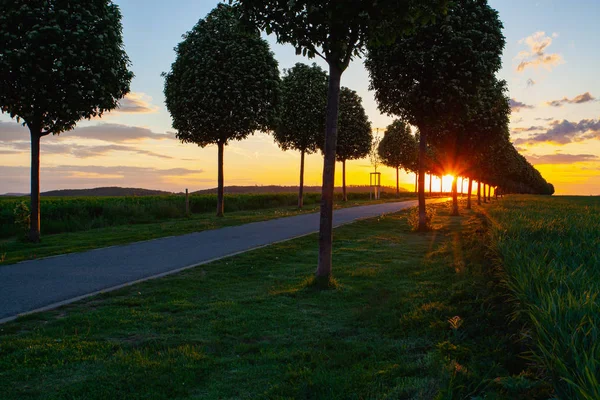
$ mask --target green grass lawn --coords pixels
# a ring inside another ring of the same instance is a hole
[[[343,226],[335,230],[334,253],[335,289],[317,291],[311,283],[317,260],[317,235],[312,235],[201,266],[177,275],[132,286],[52,311],[26,316],[0,327],[0,392],[3,399],[380,399],[472,398],[483,393],[492,398],[537,398],[536,392],[520,387],[518,376],[526,366],[516,355],[520,350],[512,324],[507,324],[508,309],[501,299],[505,294],[486,258],[486,223],[479,213],[463,211],[462,217],[450,217],[448,204],[435,205],[434,231],[421,234],[411,233],[407,221],[408,211]]]
[[[37,244],[29,243],[16,238],[0,239],[0,266],[26,260],[123,244],[169,236],[179,235],[230,226],[296,215],[303,213],[319,212],[319,205],[311,204],[299,210],[295,207],[285,207],[233,212],[227,213],[225,217],[219,218],[212,213],[195,214],[188,218],[174,218],[152,223],[123,225],[47,235],[42,236],[42,242]],[[410,194],[404,197],[383,199],[375,201],[359,200],[345,202],[337,201],[334,208],[340,208],[388,202],[414,200],[414,196]]]

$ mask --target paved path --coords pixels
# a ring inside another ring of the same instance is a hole
[[[319,225],[319,213],[313,213],[230,227],[106,248],[30,261],[0,267],[0,323],[13,319],[20,314],[54,308],[100,292],[108,291],[147,279],[155,278],[177,272],[181,270],[260,247],[316,232]],[[334,213],[334,227],[362,219],[399,211],[417,205],[417,200],[338,209]],[[436,199],[429,202],[440,202],[448,199]]]

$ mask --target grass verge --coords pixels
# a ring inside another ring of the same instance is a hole
[[[516,398],[532,391],[530,385],[524,390],[510,380],[495,378],[522,373],[514,346],[495,276],[486,269],[485,222],[477,212],[464,212],[462,218],[451,217],[448,204],[437,205],[431,233],[411,234],[406,211],[336,228],[334,246],[334,273],[336,285],[328,290],[315,289],[312,278],[317,257],[316,234],[212,263],[156,281],[150,281],[86,300],[53,311],[27,316],[0,327],[0,391],[5,399],[121,398],[136,399],[298,399],[400,399],[467,398],[483,395],[493,398]]]
[[[492,240],[496,254],[500,257],[505,267],[508,285],[513,295],[519,315],[527,324],[534,359],[545,368],[547,376],[553,383],[557,397],[564,399],[600,399],[600,260],[600,197],[563,197],[511,196],[488,208],[488,216],[493,223]]]
[[[300,210],[295,207],[284,207],[256,210],[231,212],[221,219],[212,214],[194,214],[187,218],[176,218],[166,219],[160,222],[122,225],[42,236],[42,242],[36,244],[15,238],[5,239],[0,239],[0,266],[26,260],[34,259],[110,246],[123,244],[169,236],[179,235],[213,229],[249,223],[319,211],[319,205],[311,204]],[[334,204],[335,209],[388,202],[413,200],[413,197],[402,197],[377,200],[379,201],[359,200],[344,202],[339,201]]]

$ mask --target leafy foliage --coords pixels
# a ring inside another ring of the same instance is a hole
[[[129,71],[129,60],[124,50],[122,35],[121,16],[118,6],[107,0],[0,0],[0,110],[19,120],[23,120],[37,134],[57,134],[74,128],[79,119],[100,116],[106,111],[116,108],[118,100],[128,93],[133,73]]]
[[[327,73],[315,64],[309,66],[298,62],[294,67],[285,71],[281,86],[281,97],[280,120],[278,125],[274,132],[274,137],[276,141],[283,150],[294,149],[309,154],[315,152],[323,142],[323,136],[325,129],[325,115],[327,99]]]
[[[165,82],[164,90],[167,107],[172,117],[177,137],[184,142],[197,144],[202,147],[212,144],[244,139],[257,130],[268,131],[276,126],[279,98],[279,88],[280,82],[278,65],[266,41],[261,38],[258,31],[241,23],[237,12],[230,6],[219,4],[206,18],[199,21],[176,48],[177,57],[169,72],[164,74]]]
[[[338,161],[352,160],[366,157],[369,152],[372,139],[372,131],[371,124],[362,105],[362,100],[356,92],[346,87],[342,87],[340,93],[340,101],[338,121],[338,133],[336,151],[336,157]]]
[[[402,168],[408,172],[414,172],[418,155],[416,139],[411,133],[410,126],[403,121],[398,119],[388,126],[378,147],[378,152],[384,165],[395,169]]]
[[[30,225],[30,210],[25,201],[20,201],[16,203],[16,204],[13,210],[13,214],[14,222],[18,232],[22,234],[24,238]]]

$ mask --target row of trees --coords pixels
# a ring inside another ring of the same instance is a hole
[[[335,162],[361,157],[369,153],[371,128],[356,92],[341,87],[341,77],[353,59],[366,54],[366,64],[380,110],[401,119],[389,127],[377,151],[389,166],[418,172],[420,227],[425,228],[424,173],[460,175],[511,192],[552,193],[553,189],[510,143],[508,132],[508,103],[505,83],[496,78],[504,43],[498,14],[483,0],[356,0],[345,2],[322,0],[229,0],[234,6],[221,4],[189,31],[176,49],[177,57],[170,71],[164,75],[166,103],[179,139],[203,146],[215,143],[219,150],[219,214],[223,214],[223,148],[232,140],[241,140],[257,130],[272,131],[281,147],[298,149],[303,154],[321,149],[324,159],[317,278],[328,279],[331,273],[333,199]],[[32,211],[30,240],[39,241],[39,141],[42,136],[72,129],[80,119],[98,116],[118,106],[118,100],[128,93],[132,75],[123,45],[120,10],[109,0],[84,0],[50,1],[4,0],[0,20],[0,109],[28,125],[32,140]],[[275,34],[280,42],[293,44],[298,54],[323,58],[329,67],[328,74],[314,66],[295,65],[281,80],[276,60],[259,30]],[[419,135],[411,136],[407,124],[418,127]],[[418,144],[418,157],[410,159],[410,150]]]

